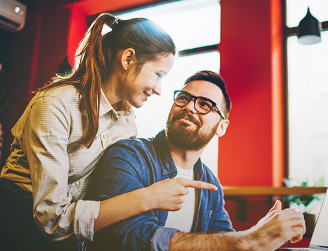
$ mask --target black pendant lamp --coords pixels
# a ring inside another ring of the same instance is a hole
[[[306,16],[299,22],[297,37],[298,35],[298,43],[306,45],[315,44],[321,41],[321,24],[311,13],[309,8],[308,8]]]

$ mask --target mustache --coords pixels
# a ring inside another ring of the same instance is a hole
[[[185,112],[183,112],[181,113],[176,115],[172,117],[172,123],[173,123],[178,120],[182,118],[187,117],[188,119],[189,120],[198,126],[201,126],[201,123],[190,114]]]

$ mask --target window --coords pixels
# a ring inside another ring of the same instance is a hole
[[[153,96],[145,103],[141,109],[135,109],[138,132],[138,137],[154,137],[158,132],[166,127],[166,122],[169,111],[173,103],[173,91],[182,88],[184,82],[188,77],[201,70],[210,70],[218,72],[220,63],[220,55],[216,48],[220,41],[220,8],[219,1],[215,0],[183,0],[158,4],[123,13],[117,14],[120,18],[125,19],[136,17],[145,17],[155,22],[159,25],[171,35],[176,45],[179,52],[173,67],[168,76],[163,79],[162,84],[162,96]],[[215,137],[210,143],[202,155],[202,159],[207,166],[217,175],[218,163],[218,139]]]
[[[286,28],[287,67],[288,95],[288,131],[289,153],[289,178],[299,181],[308,181],[313,184],[321,178],[325,178],[325,185],[328,185],[328,76],[327,72],[328,66],[328,30],[327,23],[324,22],[328,20],[328,1],[324,0],[315,0],[311,1],[303,0],[286,0],[286,23],[288,28]],[[298,43],[295,30],[300,20],[305,16],[308,6],[313,15],[323,24],[323,30],[321,34],[322,40],[320,43],[312,45],[302,45]]]

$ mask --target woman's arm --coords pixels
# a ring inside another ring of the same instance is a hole
[[[86,157],[74,160],[73,167],[68,154],[69,143],[69,138],[73,138],[79,139],[81,134],[76,128],[81,127],[82,118],[79,104],[78,93],[72,88],[63,88],[59,90],[54,88],[48,90],[44,96],[40,95],[36,96],[27,110],[24,116],[23,133],[18,142],[26,154],[28,159],[28,167],[31,175],[33,199],[33,216],[44,236],[53,241],[62,240],[74,234],[80,239],[92,240],[93,235],[94,221],[99,213],[100,201],[88,201],[78,200],[83,188],[83,180],[69,184],[69,176],[75,175],[77,180],[83,176],[82,174],[90,164],[100,153],[101,145],[97,149],[96,153],[90,153],[89,149],[82,148]],[[73,147],[80,147],[76,143]]]
[[[148,187],[143,188],[102,201],[101,200],[99,215],[95,222],[94,229],[96,231],[115,223],[128,218],[145,212],[150,210],[157,209],[175,211],[180,209],[184,201],[184,197],[188,192],[187,186],[199,189],[217,190],[216,186],[202,181],[196,181],[178,178],[174,179],[168,179],[155,183]]]

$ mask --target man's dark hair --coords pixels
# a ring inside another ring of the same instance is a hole
[[[186,85],[188,83],[192,81],[199,80],[207,81],[212,83],[219,87],[221,90],[223,94],[225,100],[225,104],[226,106],[223,112],[224,112],[225,117],[228,118],[231,110],[231,101],[227,91],[226,85],[222,77],[218,74],[214,72],[206,70],[202,71],[200,71],[196,73],[187,79],[184,84]]]

